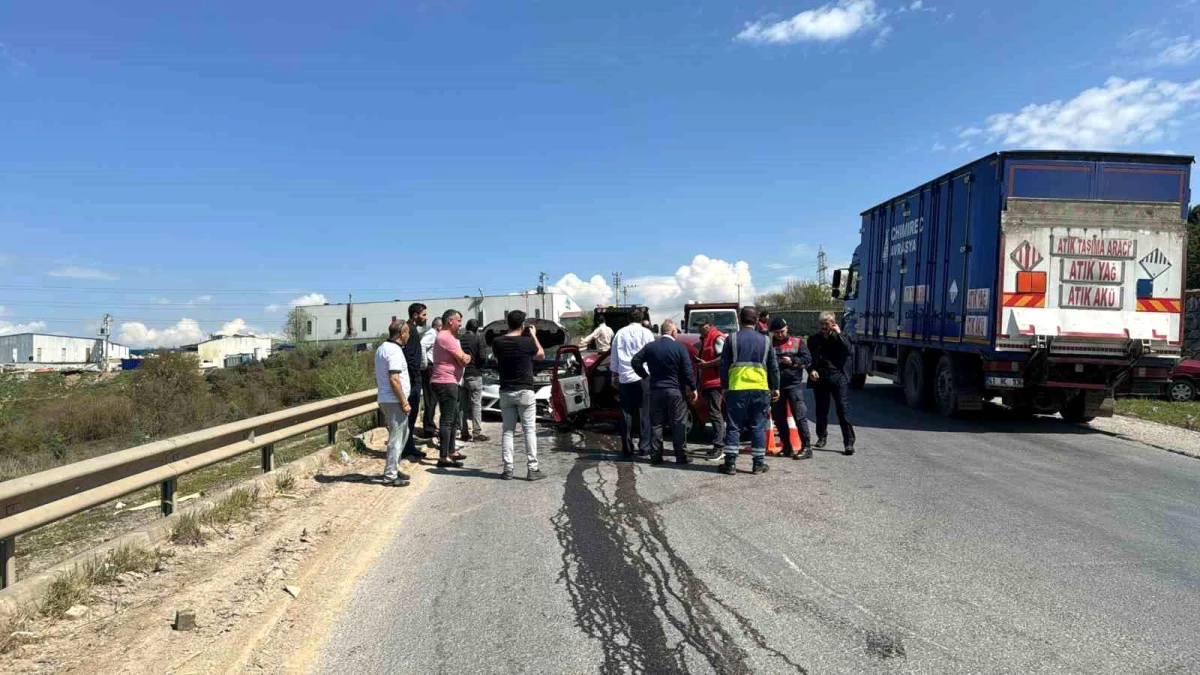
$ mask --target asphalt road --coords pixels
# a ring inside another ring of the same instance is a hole
[[[775,458],[766,476],[716,474],[716,464],[701,460],[686,469],[620,461],[612,437],[601,433],[541,434],[544,482],[497,481],[498,449],[475,445],[466,470],[440,476],[416,499],[380,562],[362,578],[353,599],[332,628],[319,665],[322,672],[391,673],[779,672],[840,673],[878,672],[1163,673],[1200,672],[1200,461],[1103,435],[1050,418],[1017,422],[996,408],[973,420],[948,420],[904,408],[899,390],[873,382],[851,402],[860,437],[855,457],[825,451],[805,462]]]

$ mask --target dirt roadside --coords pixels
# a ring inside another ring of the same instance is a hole
[[[76,621],[40,619],[25,627],[25,644],[0,657],[0,673],[118,673],[307,672],[315,662],[330,620],[347,600],[359,575],[372,564],[404,517],[409,502],[427,485],[429,460],[424,465],[402,464],[414,479],[408,488],[391,488],[368,482],[382,472],[383,461],[371,454],[354,456],[347,465],[327,461],[314,475],[297,476],[296,487],[287,494],[263,495],[250,520],[216,533],[202,546],[167,544],[161,547],[167,557],[159,572],[94,589],[87,616]],[[176,610],[195,611],[196,629],[177,632],[172,626]],[[298,591],[295,598],[284,587]]]

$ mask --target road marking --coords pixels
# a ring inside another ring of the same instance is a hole
[[[954,650],[937,642],[919,635],[912,631],[897,625],[860,604],[851,598],[831,588],[803,570],[785,554],[781,554],[785,562],[796,572],[813,584],[830,595],[852,606],[878,623],[894,629],[910,637],[938,648],[950,654],[954,654]]]

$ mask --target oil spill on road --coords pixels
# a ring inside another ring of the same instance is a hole
[[[769,646],[750,621],[719,600],[671,546],[657,505],[639,496],[636,484],[638,466],[630,462],[605,463],[581,456],[567,476],[562,507],[552,520],[562,552],[562,568],[559,579],[566,586],[580,630],[598,642],[605,658],[599,672],[686,673],[698,657],[719,673],[749,673],[752,669],[750,657],[722,625],[717,614],[722,610],[732,616],[738,627],[759,646],[801,674],[806,671]],[[616,472],[615,486],[604,474]]]
[[[877,631],[868,631],[865,637],[865,646],[868,654],[884,660],[894,658],[907,656],[901,635],[894,633],[885,633]]]

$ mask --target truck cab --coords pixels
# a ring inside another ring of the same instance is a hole
[[[684,308],[684,318],[681,332],[688,334],[698,334],[700,326],[706,323],[712,323],[721,333],[729,334],[737,331],[739,327],[739,315],[740,306],[736,303],[704,303],[688,302]]]

